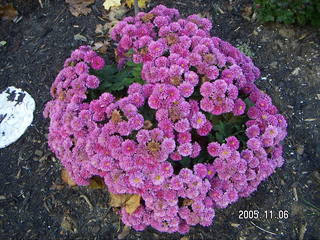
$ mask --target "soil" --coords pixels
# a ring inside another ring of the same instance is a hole
[[[213,226],[205,228],[198,226],[192,228],[186,239],[242,239],[320,240],[320,143],[319,139],[320,93],[320,31],[314,28],[258,23],[247,7],[251,2],[246,0],[203,0],[199,1],[191,0],[151,0],[150,8],[160,3],[170,7],[175,7],[184,15],[199,13],[212,19],[214,24],[212,34],[221,38],[240,48],[252,57],[255,64],[261,69],[262,77],[256,83],[272,97],[275,104],[288,119],[288,136],[284,144],[286,161],[283,167],[265,181],[250,198],[240,200],[235,204],[217,212]],[[81,187],[68,187],[63,184],[60,177],[61,165],[47,147],[48,120],[43,118],[42,113],[45,103],[50,100],[49,89],[56,75],[62,67],[65,58],[78,46],[96,41],[95,26],[103,21],[99,18],[103,11],[102,0],[97,0],[92,7],[92,12],[86,16],[75,17],[70,14],[67,4],[62,0],[17,1],[13,3],[22,18],[18,23],[0,21],[0,41],[7,41],[6,45],[0,47],[0,90],[12,85],[28,91],[36,100],[35,118],[33,123],[18,141],[0,151],[0,239],[117,239],[123,227],[114,211],[107,206],[108,196],[104,190]],[[164,234],[149,228],[142,232],[131,231],[124,239],[179,239],[184,236],[177,234]],[[240,219],[241,211],[259,211],[261,219]],[[86,37],[86,42],[74,39],[74,35],[79,33]],[[134,14],[132,9],[128,14]],[[288,218],[284,215],[287,210]]]

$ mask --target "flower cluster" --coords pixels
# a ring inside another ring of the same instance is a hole
[[[49,145],[78,185],[88,185],[91,177],[98,176],[103,178],[110,192],[117,194],[139,194],[143,200],[138,208],[130,215],[125,208],[121,209],[122,221],[137,230],[142,230],[149,225],[160,231],[187,233],[190,227],[199,224],[207,227],[211,224],[215,214],[214,208],[223,208],[243,197],[249,196],[257,187],[264,180],[283,164],[281,141],[286,137],[286,120],[279,114],[270,97],[258,89],[254,83],[259,76],[259,72],[250,59],[234,47],[218,38],[210,36],[211,22],[194,14],[184,19],[179,17],[179,11],[159,5],[148,13],[140,13],[133,17],[127,17],[112,29],[111,36],[118,44],[117,51],[119,69],[129,60],[143,65],[141,74],[144,84],[133,83],[127,90],[127,95],[117,98],[110,93],[103,93],[98,99],[90,100],[87,93],[99,86],[99,79],[90,73],[90,69],[98,70],[104,68],[104,60],[87,46],[83,46],[73,52],[70,58],[65,61],[64,68],[58,75],[50,90],[54,100],[47,103],[43,116],[51,118],[49,130]],[[221,143],[214,137],[216,127],[212,117],[219,117],[229,113],[235,117],[248,117],[245,123],[246,129],[242,134],[246,136],[246,143],[242,144],[237,134],[228,137]],[[245,98],[254,105],[250,106],[245,103]]]

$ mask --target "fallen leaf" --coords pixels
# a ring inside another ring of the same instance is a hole
[[[90,187],[92,189],[101,189],[105,188],[105,184],[103,178],[102,178],[98,176],[93,176],[90,180],[89,188]]]
[[[140,205],[141,196],[135,194],[131,196],[127,201],[125,205],[125,209],[128,214],[132,214]]]
[[[116,25],[123,17],[128,11],[129,10],[126,6],[122,6],[120,7],[111,9],[113,10],[107,13],[109,14],[104,15],[104,19],[107,21],[109,21],[102,27],[104,28],[100,29],[100,25],[97,30],[96,28],[97,31],[101,30],[105,33],[110,31],[110,29]]]
[[[140,205],[141,196],[140,195],[132,194],[114,194],[110,193],[110,203],[109,203],[111,207],[125,207],[125,209],[127,213],[132,214]]]
[[[65,186],[61,184],[56,184],[54,183],[50,188],[50,190],[60,190],[64,188]]]
[[[96,26],[95,33],[99,34],[103,34],[104,32],[104,26],[101,24],[97,24]]]
[[[77,40],[85,42],[87,42],[87,38],[79,33],[79,34],[74,35],[74,40],[76,40],[77,42]]]
[[[187,240],[191,239],[187,236],[183,236],[185,237],[180,238],[180,240]]]
[[[124,6],[121,6],[121,7],[114,9],[110,12],[108,17],[110,21],[121,20],[126,13],[128,12],[128,8]]]
[[[131,194],[117,194],[109,193],[110,195],[110,201],[109,205],[112,207],[123,207],[128,199],[130,198]]]
[[[91,12],[91,8],[88,7],[96,1],[94,0],[65,0],[69,5],[69,9],[72,15],[76,16],[77,17],[80,15],[87,15]]]
[[[105,42],[98,42],[94,43],[93,50],[94,50],[102,54],[106,54],[107,50],[110,45],[110,42],[107,40],[103,41]]]
[[[185,206],[190,206],[195,202],[193,200],[189,199],[184,199],[182,205]]]
[[[6,4],[8,5],[0,6],[0,18],[3,20],[13,20],[18,14],[17,10],[14,8],[12,4]]]
[[[138,4],[139,8],[143,8],[142,9],[146,8],[146,4],[150,1],[148,0],[138,0]],[[134,0],[126,0],[126,2],[125,2],[128,7],[131,8],[134,4]]]
[[[126,238],[126,237],[130,232],[130,227],[126,225],[125,225],[122,231],[118,236],[118,239],[121,240]]]
[[[253,13],[253,10],[251,5],[246,5],[248,6],[245,6],[242,13],[242,17],[249,21],[250,21],[251,17]]]
[[[64,216],[61,223],[61,227],[63,230],[71,232],[76,233],[77,231],[76,225],[74,221],[71,217],[67,216]]]
[[[73,181],[68,172],[66,169],[62,169],[61,173],[61,177],[62,181],[72,187],[72,186],[76,186],[76,183]]]
[[[103,5],[106,10],[110,10],[111,7],[120,7],[121,5],[121,0],[105,0],[103,4]]]

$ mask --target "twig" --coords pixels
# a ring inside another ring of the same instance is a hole
[[[294,200],[297,201],[298,201],[298,196],[296,187],[293,187]]]
[[[137,15],[139,11],[138,0],[134,0],[134,9],[135,15]]]
[[[267,233],[274,235],[278,235],[278,234],[271,232],[262,228],[258,226],[254,223],[251,221],[250,222],[251,224],[261,230]]]
[[[302,225],[300,231],[299,236],[299,240],[303,240],[304,238],[305,233],[307,230],[307,223],[306,223]]]
[[[38,0],[41,7],[42,9],[43,7],[43,5],[42,0]]]
[[[83,198],[89,206],[91,212],[93,210],[93,206],[89,200],[87,196],[86,198],[86,196],[82,194],[82,195],[79,196],[79,198]]]

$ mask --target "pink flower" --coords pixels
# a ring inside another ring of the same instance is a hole
[[[244,114],[246,106],[244,102],[240,99],[237,99],[235,102],[233,110],[232,110],[234,115],[238,116]]]
[[[191,119],[191,126],[196,129],[199,129],[204,126],[207,121],[205,115],[203,113],[199,112],[195,114],[194,114]]]
[[[187,71],[189,72],[185,72],[184,75],[185,81],[190,83],[191,85],[195,86],[197,85],[199,81],[199,77],[198,76],[195,72],[191,71]]]
[[[234,136],[231,136],[227,138],[226,139],[227,144],[231,149],[236,150],[239,148],[239,143],[238,139]]]
[[[90,63],[91,63],[91,67],[96,70],[100,70],[105,66],[105,62],[103,58],[99,56],[94,56],[96,57],[93,57]]]
[[[213,142],[209,143],[209,144],[207,148],[209,154],[213,157],[217,157],[219,155],[220,151],[220,144],[216,142]]]
[[[170,138],[165,138],[162,143],[161,146],[162,151],[168,153],[172,153],[175,149],[176,145],[174,139]]]
[[[192,154],[190,156],[191,158],[195,158],[198,157],[201,151],[201,149],[200,145],[196,142],[192,144]]]
[[[207,171],[208,173],[207,167],[203,164],[199,164],[201,163],[194,165],[194,170],[195,174],[201,178],[203,178],[207,176]]]
[[[207,120],[204,124],[203,126],[198,129],[197,130],[198,135],[203,136],[207,136],[211,131],[213,127],[210,121]]]
[[[213,100],[212,102],[209,98],[205,97],[206,98],[201,99],[200,104],[200,108],[204,111],[208,112],[212,112],[213,111],[215,106],[213,102]]]
[[[250,138],[247,142],[247,144],[248,148],[253,150],[257,150],[261,148],[261,141],[257,138]]]
[[[211,66],[206,69],[206,74],[209,79],[212,80],[216,79],[219,75],[219,71],[217,67],[215,66]]]
[[[165,50],[165,46],[159,41],[154,41],[150,43],[148,47],[149,54],[153,57],[158,57],[162,55],[164,50]]]
[[[151,176],[151,180],[154,185],[159,185],[163,183],[165,179],[163,175],[159,173],[153,173]]]
[[[88,73],[89,68],[88,68],[87,64],[83,62],[80,62],[76,64],[75,68],[75,72],[79,75],[84,73]]]
[[[203,97],[209,97],[213,94],[214,88],[213,84],[209,82],[204,82],[201,86],[200,88],[200,92]]]
[[[184,97],[189,97],[193,94],[194,90],[193,84],[192,86],[190,83],[186,82],[183,83],[178,86],[178,90],[179,89],[181,95]]]
[[[184,156],[188,156],[192,154],[192,144],[190,143],[183,143],[185,144],[180,144],[182,145],[178,146],[178,151],[180,155]]]
[[[182,157],[178,152],[174,152],[170,154],[170,158],[174,161],[179,161],[183,158]]]
[[[129,179],[130,184],[134,187],[141,188],[144,186],[144,180],[145,178],[143,174],[139,172],[134,172],[136,173],[130,174]]]
[[[178,143],[182,144],[185,143],[191,142],[191,133],[189,132],[185,132],[181,133],[178,133]]]
[[[178,190],[179,191],[183,189],[183,183],[181,179],[180,180],[179,176],[173,176],[170,181],[170,188],[174,190]]]
[[[174,125],[174,129],[178,132],[180,133],[188,131],[190,128],[190,124],[188,119],[185,118],[180,120]]]
[[[86,80],[86,86],[89,88],[94,89],[98,87],[100,83],[99,79],[95,76],[93,75],[89,75]]]
[[[136,151],[136,145],[134,141],[130,140],[125,140],[121,145],[123,153],[126,155],[130,156],[134,154]]]
[[[260,132],[260,128],[256,125],[254,125],[250,126],[250,127],[246,129],[246,134],[249,138],[253,138],[259,136]]]

